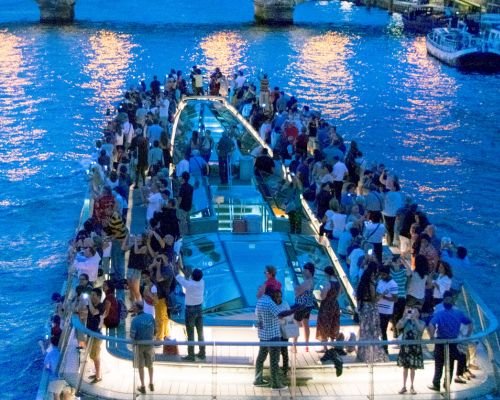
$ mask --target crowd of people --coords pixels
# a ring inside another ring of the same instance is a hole
[[[193,131],[183,159],[175,166],[175,174],[167,169],[173,159],[170,144],[171,125],[178,101],[184,96],[208,94],[227,97],[273,150],[273,158],[264,147],[257,156],[254,167],[257,179],[275,173],[275,162],[279,160],[287,165],[291,176],[285,210],[289,217],[291,233],[301,233],[302,219],[301,197],[310,203],[320,224],[320,234],[329,240],[343,262],[357,301],[361,340],[380,339],[386,341],[389,324],[395,338],[420,339],[426,326],[432,338],[456,338],[460,333],[460,323],[471,327],[471,321],[452,304],[463,284],[463,271],[469,267],[466,248],[454,247],[449,237],[438,238],[436,228],[410,196],[403,194],[397,175],[380,163],[370,165],[354,140],[347,145],[337,129],[314,111],[277,87],[272,90],[267,74],[258,75],[259,91],[241,69],[229,81],[218,68],[210,75],[206,92],[201,68],[195,66],[190,70],[190,86],[180,71],[172,70],[161,84],[156,75],[148,87],[145,82],[127,92],[96,144],[89,179],[92,214],[71,243],[72,267],[79,278],[70,306],[88,329],[98,332],[103,328],[115,329],[126,315],[124,289],[128,291],[134,317],[131,337],[137,340],[169,338],[169,315],[173,307],[172,295],[179,286],[185,289],[187,339],[193,342],[195,329],[200,342],[204,340],[202,310],[204,287],[203,274],[200,269],[188,270],[183,267],[181,253],[182,237],[190,231],[189,213],[193,205],[194,177],[207,176],[212,152],[217,151],[221,184],[227,184],[230,178],[227,163],[236,145],[227,131],[216,145],[208,130]],[[325,356],[333,353],[334,363],[345,353],[334,342],[341,339],[339,298],[342,288],[331,265],[324,270],[327,279],[317,299],[313,294],[315,265],[307,262],[303,268],[303,280],[295,289],[295,303],[290,307],[283,298],[274,266],[266,267],[267,282],[258,290],[257,314],[260,341],[298,340],[285,327],[297,323],[303,327],[306,345],[310,339],[309,316],[320,300],[316,336],[324,345]],[[255,385],[283,389],[288,368],[288,348],[261,347],[257,359]],[[421,345],[401,346],[398,362],[404,369],[404,386],[400,393],[405,393],[408,370],[411,378],[410,392],[414,393],[413,381],[416,369],[424,368]],[[136,190],[146,206],[146,230],[133,235],[127,227],[128,202]],[[458,361],[456,383],[463,383],[474,376],[474,345],[464,352],[455,345],[450,345],[450,359]],[[141,384],[138,391],[145,394],[144,367],[149,370],[149,390],[154,392],[153,375],[154,349],[150,346],[137,348]],[[356,357],[363,362],[387,361],[387,346],[359,346]],[[101,382],[100,341],[96,339],[88,351],[96,372],[88,379],[93,383]],[[439,391],[444,359],[443,349],[437,345],[435,352],[435,375],[431,388]],[[64,311],[58,298],[58,306],[50,352],[57,348]],[[190,345],[185,361],[203,360],[206,356],[203,345],[196,354]],[[263,363],[268,353],[271,359],[271,383],[262,378]],[[77,333],[78,347],[85,349],[87,336]],[[283,357],[283,367],[279,373],[280,351]],[[130,255],[125,267],[125,252]],[[387,252],[387,246],[397,253]]]

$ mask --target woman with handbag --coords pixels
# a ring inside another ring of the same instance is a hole
[[[313,295],[315,267],[313,263],[309,262],[303,266],[303,282],[299,285],[295,287],[295,304],[300,307],[294,312],[294,319],[304,327],[305,343],[309,344],[310,331],[309,322],[310,314],[315,304],[315,300]],[[309,350],[308,346],[306,346],[304,351],[308,352]],[[297,343],[297,338],[294,338],[294,343]]]
[[[364,240],[369,243],[373,245],[374,253],[380,265],[382,262],[383,248],[382,244],[382,240],[386,233],[386,229],[382,221],[382,215],[380,211],[370,211],[368,218],[369,220],[364,222],[363,235]]]
[[[317,329],[316,338],[322,342],[327,343],[329,339],[334,342],[340,334],[340,308],[338,302],[338,298],[341,292],[341,285],[335,277],[335,272],[333,266],[327,266],[324,271],[328,279],[328,280],[322,288],[320,295],[321,303],[318,314],[317,321]],[[325,343],[324,349],[326,352],[327,348]]]

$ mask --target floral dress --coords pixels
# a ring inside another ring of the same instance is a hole
[[[317,322],[317,329],[316,338],[319,340],[326,340],[329,338],[334,340],[338,337],[340,329],[340,308],[337,300],[340,292],[340,285],[338,281],[335,280],[330,282],[330,288],[325,299],[321,301],[321,305],[318,313]]]
[[[403,345],[401,346],[397,361],[397,365],[401,367],[412,369],[423,369],[424,367],[422,347],[421,345],[416,344],[414,345]],[[414,321],[408,320],[404,326],[402,335],[403,340],[420,340],[422,336],[422,333]]]
[[[380,340],[381,335],[380,318],[376,302],[367,293],[367,296],[361,299],[359,311],[359,341],[370,340]],[[362,346],[358,346],[357,353],[357,358],[359,361],[369,363],[384,362],[388,361],[388,357],[381,345],[364,345]]]

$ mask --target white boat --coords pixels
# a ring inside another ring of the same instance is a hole
[[[104,331],[102,336],[83,327],[78,317],[72,315],[69,299],[75,285],[72,273],[68,275],[63,333],[60,340],[61,355],[57,370],[57,379],[48,383],[48,372],[44,370],[36,400],[53,400],[54,387],[72,386],[83,399],[133,399],[137,398],[180,399],[261,399],[276,395],[296,399],[331,399],[344,392],[346,398],[375,398],[375,386],[373,369],[377,371],[377,398],[391,398],[395,392],[394,381],[400,370],[394,362],[370,366],[371,374],[364,363],[356,362],[354,356],[345,356],[346,367],[342,380],[333,378],[332,364],[318,364],[319,355],[301,346],[290,353],[289,389],[280,393],[253,387],[254,362],[258,345],[254,324],[255,291],[262,282],[263,266],[269,263],[280,266],[277,277],[283,284],[283,295],[291,304],[294,300],[293,285],[303,279],[300,266],[309,261],[315,262],[320,280],[324,266],[333,265],[343,289],[339,302],[342,310],[341,325],[346,333],[357,331],[357,326],[352,321],[352,312],[356,307],[353,290],[345,271],[328,240],[324,241],[317,235],[319,225],[308,203],[303,199],[304,223],[302,233],[290,233],[289,222],[282,208],[282,188],[291,178],[286,168],[276,161],[276,173],[258,180],[253,174],[253,151],[266,145],[251,126],[224,98],[198,96],[185,98],[180,102],[175,118],[171,139],[174,161],[183,154],[182,150],[189,141],[191,128],[203,125],[211,130],[213,139],[217,142],[225,129],[230,129],[238,145],[239,158],[230,161],[234,168],[230,175],[229,184],[219,184],[214,155],[210,173],[197,188],[194,194],[190,231],[183,239],[182,261],[184,265],[203,269],[207,287],[203,309],[207,359],[198,363],[183,362],[178,355],[157,350],[155,365],[155,391],[144,396],[137,393],[137,372],[134,368],[134,342],[129,338],[130,317],[126,318],[119,327]],[[476,381],[453,389],[453,395],[468,398],[487,394],[493,390],[491,362],[494,353],[488,342],[498,340],[494,333],[499,323],[476,294],[464,290],[461,298],[472,319],[477,320],[475,340],[483,340],[487,348],[477,351],[482,368]],[[93,382],[89,375],[93,373],[88,357],[88,351],[79,351],[75,335],[75,328],[90,335],[89,346],[95,338],[104,340],[101,357],[104,375],[102,381]],[[133,199],[141,197],[137,191],[132,191],[128,221],[130,232],[137,233],[144,228],[144,207]],[[173,337],[181,340],[185,336],[182,315],[173,308],[171,331]],[[413,399],[426,399],[433,395],[422,382],[416,389],[423,394]],[[425,375],[420,382],[431,381],[432,360],[427,359]],[[234,220],[247,222],[245,230],[235,229]],[[85,201],[81,222],[88,217],[89,201]],[[323,347],[322,342],[310,342],[313,349]],[[345,341],[336,344],[353,348],[353,342]],[[185,343],[178,342],[184,352]],[[398,350],[391,348],[394,358]],[[368,343],[357,342],[358,347]]]
[[[500,71],[500,30],[497,28],[492,28],[485,31],[480,35],[474,35],[468,32],[464,23],[460,23],[458,28],[437,28],[432,30],[427,36],[426,45],[428,53],[442,62],[451,66],[463,69],[473,70],[496,71]]]

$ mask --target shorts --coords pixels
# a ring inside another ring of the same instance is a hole
[[[140,280],[142,271],[138,269],[128,268],[127,271],[127,279],[134,280]]]
[[[134,368],[152,368],[155,357],[154,347],[150,345],[138,345],[134,348],[136,348],[136,353],[134,359]]]
[[[98,360],[100,358],[100,354],[101,350],[102,339],[93,338],[92,340],[92,344],[90,349],[89,354],[90,359],[94,360]]]
[[[59,396],[60,393],[65,386],[66,388],[67,382],[64,380],[60,379],[57,379],[50,381],[47,388],[48,392],[53,393]]]
[[[314,307],[306,307],[296,311],[294,314],[294,319],[299,322],[305,319],[309,320],[311,312],[313,308]]]

